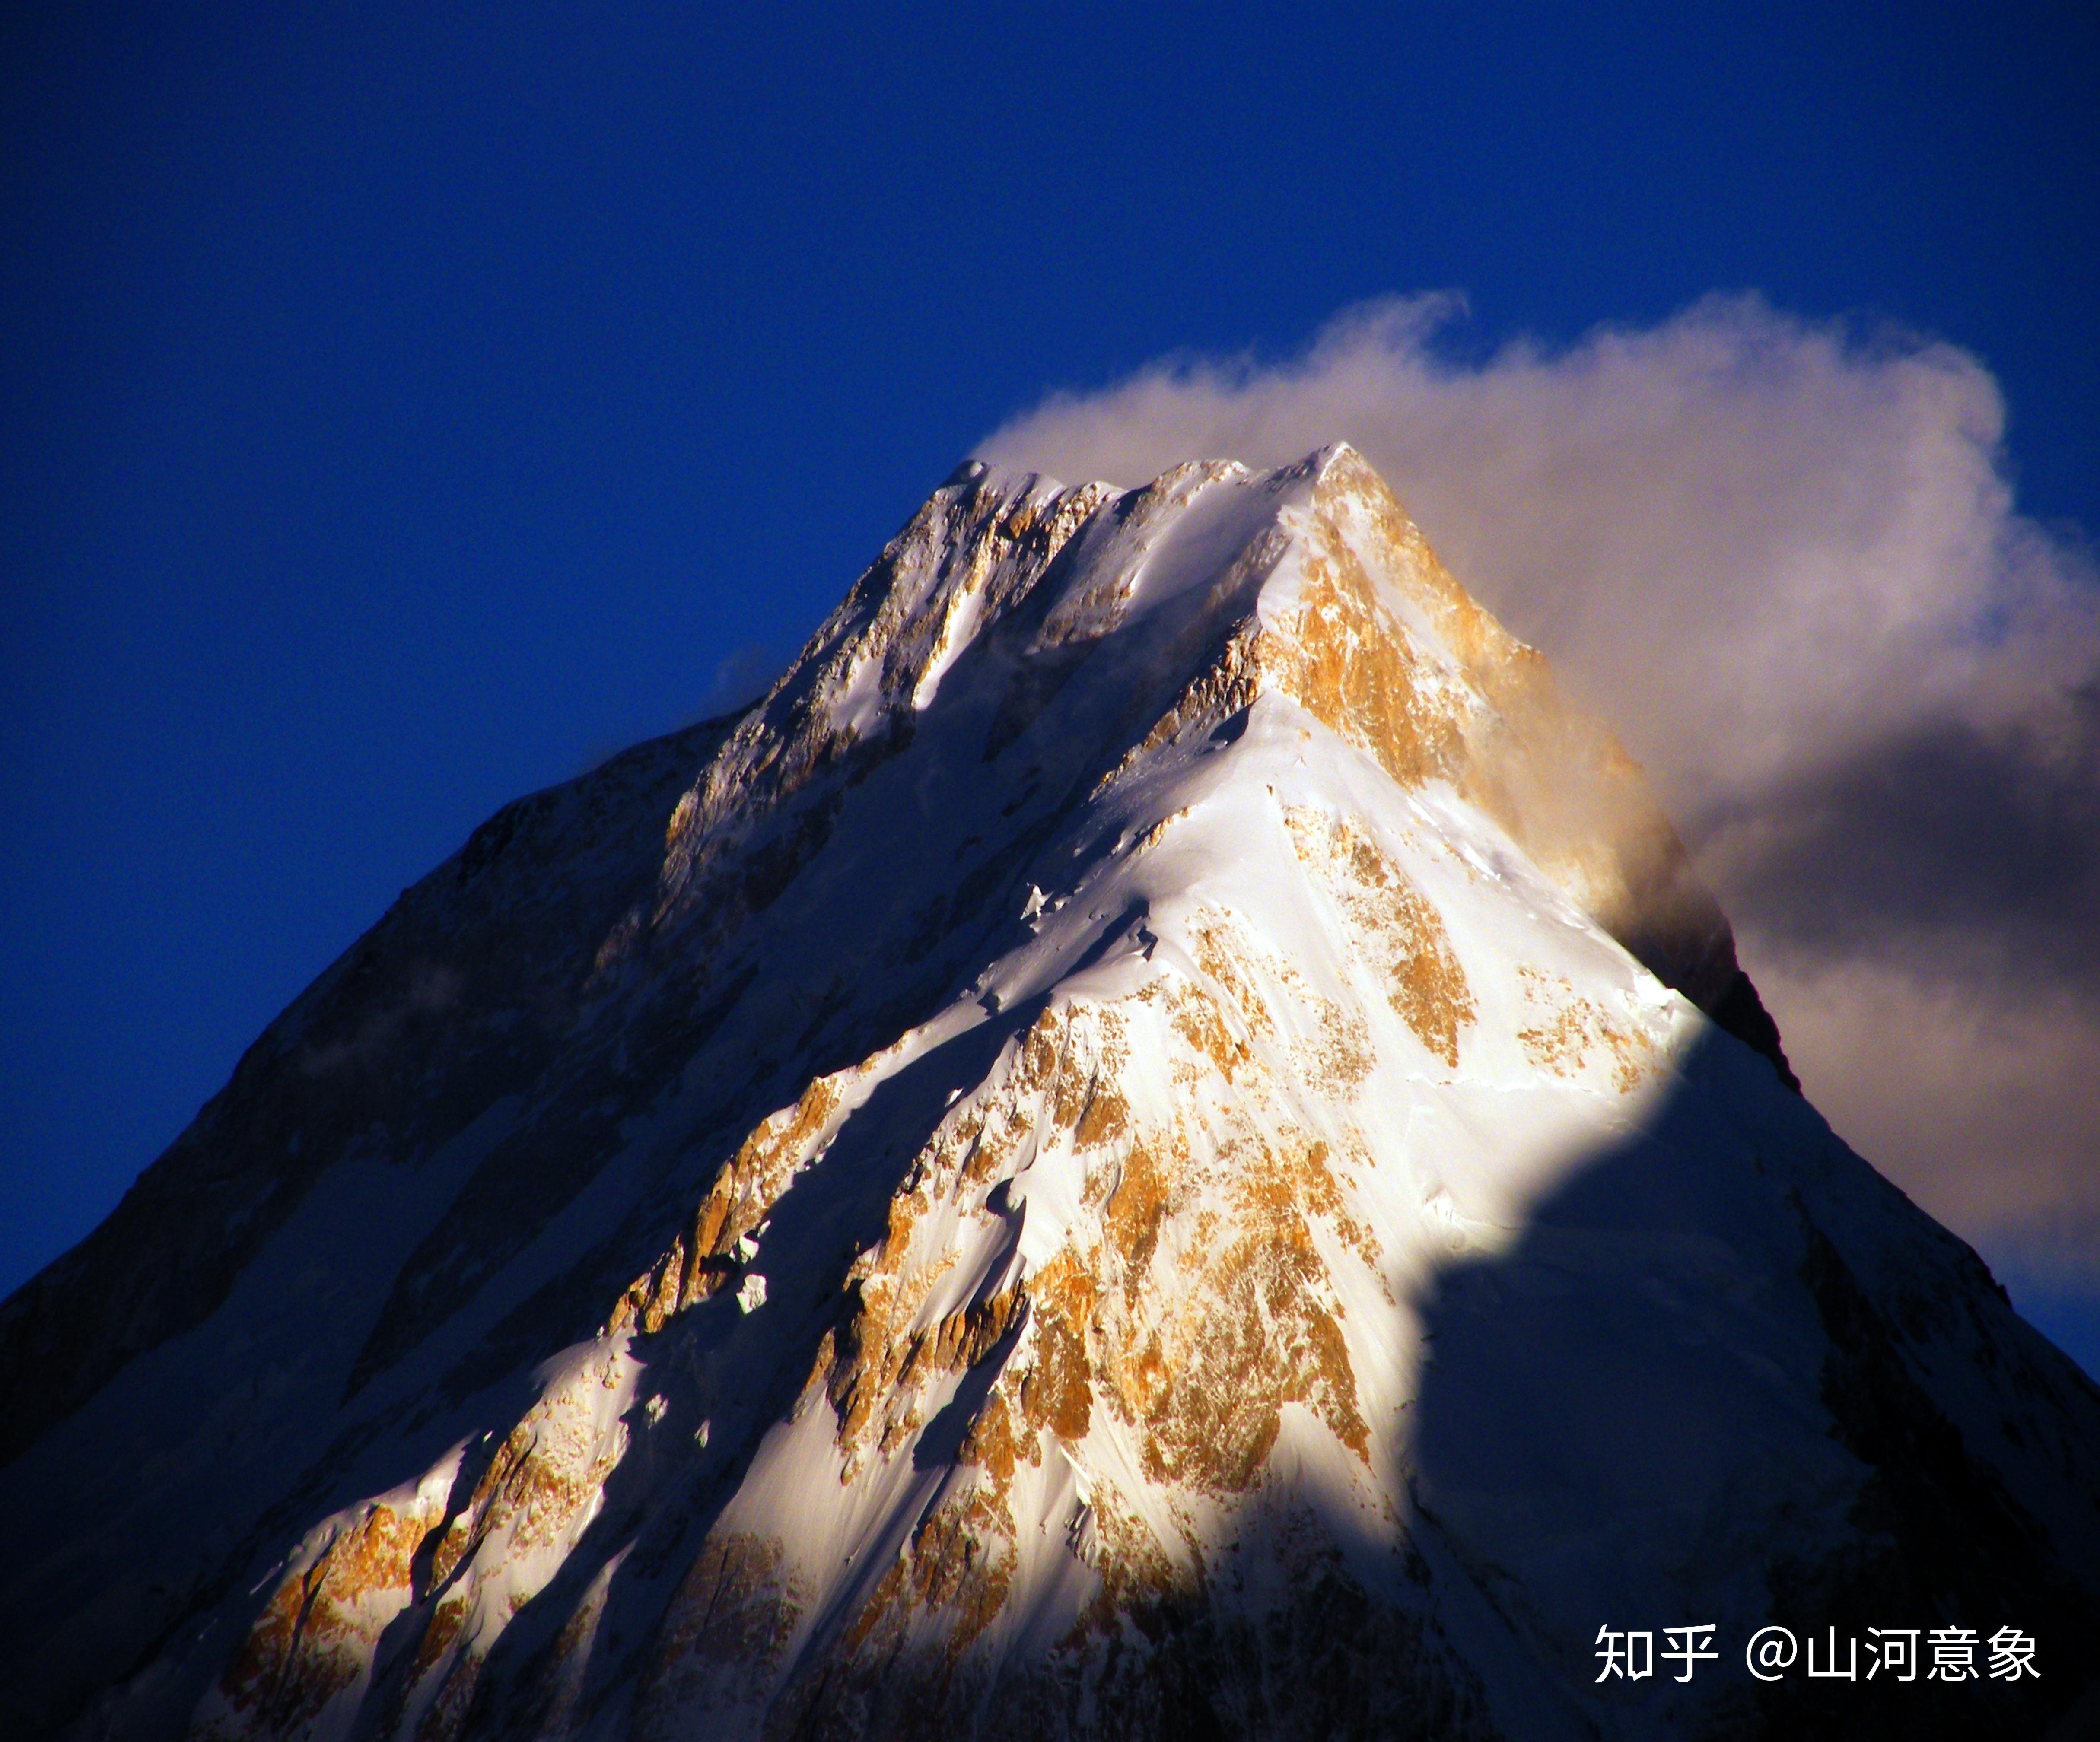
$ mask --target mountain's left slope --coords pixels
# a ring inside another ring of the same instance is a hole
[[[2023,1621],[2069,1650],[2100,1616],[2100,1396],[2012,1312],[1976,1259],[1848,1153],[1793,1091],[1777,1037],[1639,772],[1449,576],[1370,468],[1342,446],[1274,472],[1193,463],[1134,492],[966,468],[930,497],[759,706],[651,743],[498,814],[290,1008],[103,1228],[0,1308],[0,1719],[10,1732],[136,1738],[1083,1735],[1769,1735],[1817,1713],[1736,1678],[1626,1709],[1590,1681],[1595,1625],[1975,1614]],[[1948,1694],[1934,1721],[2028,1735],[2062,1704],[2063,1681]]]

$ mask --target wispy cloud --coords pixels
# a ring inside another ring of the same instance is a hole
[[[754,642],[739,645],[717,664],[709,688],[703,698],[700,712],[704,718],[743,708],[763,695],[786,668],[788,661],[776,650]]]
[[[2100,575],[2081,536],[2019,515],[2005,465],[2003,396],[1974,355],[1912,333],[1793,319],[1754,298],[1711,298],[1652,329],[1604,329],[1563,350],[1520,341],[1476,364],[1449,361],[1436,341],[1463,311],[1454,297],[1392,300],[1343,314],[1290,360],[1174,359],[1095,393],[1057,395],[991,435],[985,455],[1062,476],[1136,482],[1198,453],[1279,464],[1339,436],[1352,440],[1388,478],[1455,572],[1518,633],[1542,647],[1647,765],[1727,906],[1814,1100],[1855,1144],[1935,1212],[1993,1250],[2100,1274]]]

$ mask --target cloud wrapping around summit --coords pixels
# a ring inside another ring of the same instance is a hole
[[[1653,774],[1693,852],[1736,922],[1745,959],[1774,1008],[1811,1096],[1848,1138],[1939,1216],[2018,1265],[2100,1277],[2100,571],[2080,535],[2018,514],[2003,451],[2005,405],[1991,373],[1971,354],[1906,333],[1789,318],[1754,298],[1709,298],[1652,329],[1602,329],[1563,351],[1520,340],[1475,365],[1450,362],[1436,344],[1462,305],[1440,295],[1384,302],[1343,314],[1293,359],[1170,359],[1095,393],[1057,395],[992,434],[982,454],[1065,478],[1138,483],[1193,455],[1277,465],[1339,436],[1353,442],[1387,478],[1456,574],[1515,632],[1538,646]]]

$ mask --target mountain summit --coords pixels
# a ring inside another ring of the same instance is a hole
[[[498,814],[292,1005],[99,1231],[0,1307],[0,1646],[7,1733],[134,1739],[1466,1737],[2040,1735],[2089,1674],[2100,1611],[2100,1393],[2013,1312],[1977,1258],[1847,1150],[1793,1090],[1776,1032],[1639,770],[1449,574],[1361,457],[1339,446],[1273,473],[1196,462],[1131,492],[965,467],[929,499],[760,704],[639,748]],[[1904,1681],[1753,1674],[1745,1644],[1773,1625],[1811,1643],[1952,1628],[2024,1635],[2034,1675]],[[1714,1653],[1647,1677],[1612,1673],[1614,1641],[1693,1628]]]

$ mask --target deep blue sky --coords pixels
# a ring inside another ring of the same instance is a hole
[[[2100,32],[2089,7],[1643,9],[1467,6],[849,12],[363,6],[211,11],[26,6],[0,24],[0,1293],[85,1233],[224,1078],[264,1022],[497,804],[708,709],[719,666],[743,646],[789,652],[916,503],[989,428],[1055,386],[1094,386],[1174,348],[1287,352],[1343,305],[1382,293],[1454,287],[1471,298],[1470,343],[1657,320],[1710,290],[1758,289],[1793,312],[1896,319],[1973,349],[2005,385],[2022,505],[2100,529]],[[2049,1308],[2068,1341],[2097,1322],[2075,1303]]]

